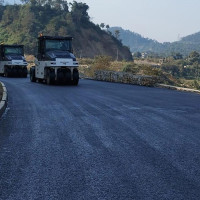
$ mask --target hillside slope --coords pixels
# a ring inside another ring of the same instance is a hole
[[[173,42],[171,43],[167,42],[163,43],[159,43],[158,41],[147,38],[142,37],[141,35],[131,31],[122,29],[121,27],[111,27],[109,30],[114,36],[117,29],[119,32],[119,38],[122,42],[124,45],[129,46],[131,51],[134,52],[138,52],[136,51],[143,52],[152,52],[164,55],[169,55],[174,52],[178,52],[184,55],[188,55],[190,52],[195,51],[199,51],[200,53],[200,32],[184,37],[179,41]]]
[[[0,6],[0,42],[11,44],[25,44],[25,52],[29,54],[35,54],[37,50],[36,51],[37,38],[40,33],[53,36],[56,35],[64,36],[69,35],[74,38],[74,52],[77,57],[88,57],[92,58],[97,55],[108,55],[113,57],[113,59],[116,59],[118,50],[119,59],[131,60],[132,58],[130,50],[126,47],[121,44],[116,38],[104,31],[103,31],[96,25],[91,22],[89,17],[87,11],[89,7],[83,3],[78,3],[75,1],[71,4],[71,8],[69,12],[68,6],[60,4],[52,5],[47,4],[43,5],[39,5],[36,1],[30,1],[32,2],[24,5],[12,5]]]
[[[161,47],[162,49],[162,44],[154,40],[147,38],[142,37],[140,34],[133,32],[132,32],[129,30],[125,30],[120,27],[113,27],[109,28],[109,30],[114,36],[117,29],[119,32],[119,39],[122,40],[123,44],[127,46],[129,46],[131,51],[134,52],[141,51],[139,52],[156,51],[160,51]]]
[[[200,32],[197,33],[193,34],[192,34],[182,38],[180,41],[174,42],[169,45],[174,51],[182,53],[183,55],[187,55],[191,52],[193,51],[197,51],[200,52]]]

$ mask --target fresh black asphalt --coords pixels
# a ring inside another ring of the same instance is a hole
[[[128,200],[200,200],[200,95],[198,94],[163,89],[87,80],[80,80],[79,86],[50,86],[39,83],[32,83],[27,79],[0,77],[7,87],[9,96],[8,109],[0,120],[0,200],[7,200]]]

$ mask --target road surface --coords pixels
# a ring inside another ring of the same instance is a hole
[[[0,120],[0,200],[89,200],[137,200],[141,199],[156,200],[200,200],[200,95],[196,94],[163,89],[85,80],[81,80],[79,86],[49,86],[39,83],[32,83],[27,79],[0,77],[7,87],[9,96],[8,109]]]

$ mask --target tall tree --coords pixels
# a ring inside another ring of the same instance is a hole
[[[101,23],[100,26],[102,29],[106,26],[105,25],[104,23]]]
[[[119,30],[115,30],[115,36],[118,40],[119,39],[120,31]]]
[[[83,3],[79,3],[75,1],[72,2],[74,3],[70,3],[71,7],[71,13],[74,20],[78,23],[80,23],[80,22],[85,20],[85,21],[89,20],[89,17],[88,12],[89,6],[87,4]]]
[[[106,26],[107,31],[110,27],[109,25],[106,25]]]

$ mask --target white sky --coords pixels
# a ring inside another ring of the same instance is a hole
[[[135,32],[140,34],[145,37],[158,40],[160,42],[170,42],[178,40],[179,37],[183,37],[187,35],[195,33],[200,31],[200,25],[199,21],[200,17],[200,0],[80,0],[76,0],[79,2],[83,2],[89,5],[89,14],[93,22],[98,24],[102,23],[108,24],[111,26],[120,26],[125,29],[128,29]],[[14,0],[6,0],[10,2],[14,2]]]

